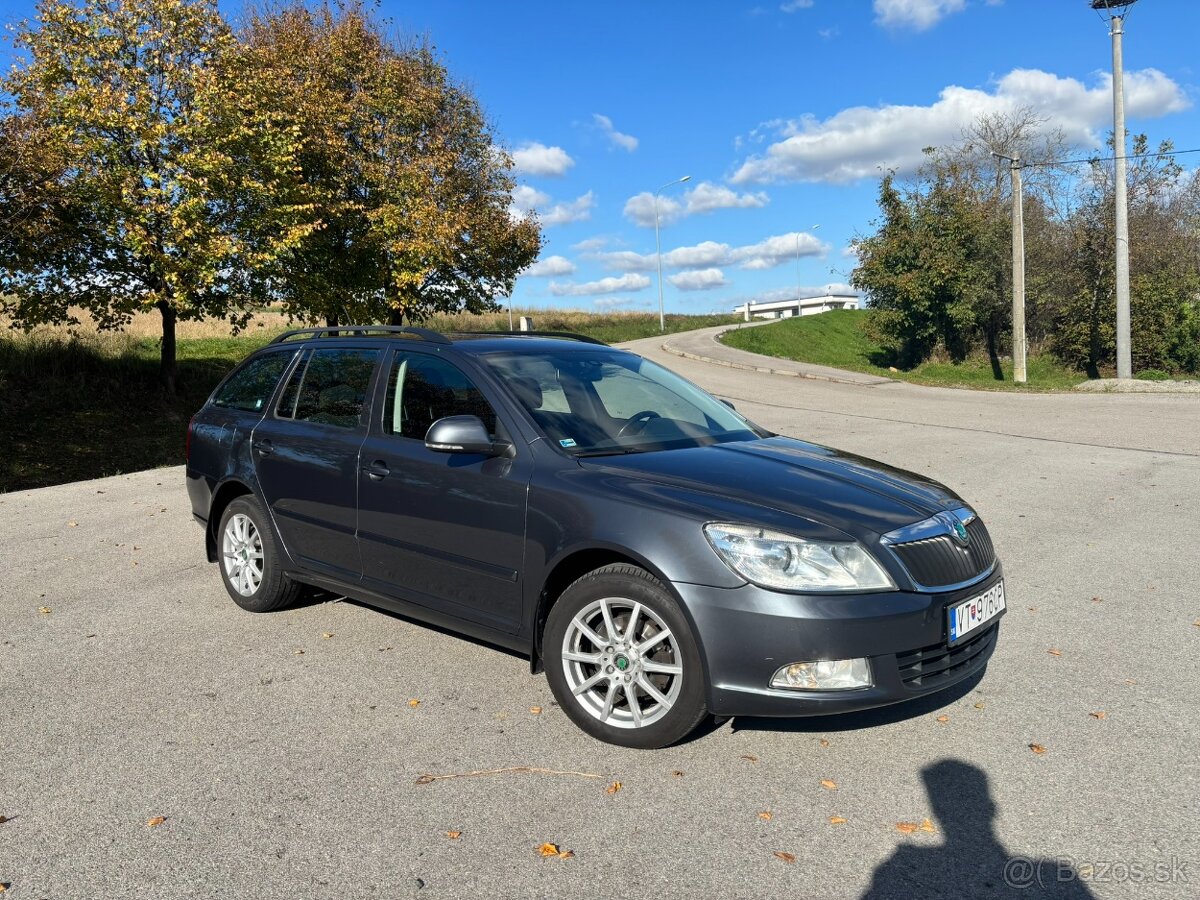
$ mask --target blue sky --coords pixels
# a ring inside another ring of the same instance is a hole
[[[879,175],[887,166],[911,172],[925,146],[949,142],[978,114],[1031,105],[1087,152],[1098,148],[1111,128],[1110,47],[1107,26],[1084,0],[787,0],[773,2],[404,2],[380,0],[379,11],[401,35],[429,39],[453,74],[472,88],[521,170],[517,204],[540,211],[546,241],[540,264],[517,281],[514,304],[592,309],[658,309],[652,191],[686,174],[691,181],[664,189],[660,201],[666,310],[684,312],[724,311],[745,300],[844,287],[854,263],[846,249],[854,235],[870,230]],[[1174,140],[1178,149],[1200,148],[1199,75],[1192,63],[1200,30],[1200,5],[1186,0],[1139,0],[1126,17],[1125,60],[1129,130]],[[6,23],[30,12],[28,0],[0,0]],[[1179,158],[1190,168],[1200,163],[1198,154]],[[221,3],[235,17],[241,4]]]

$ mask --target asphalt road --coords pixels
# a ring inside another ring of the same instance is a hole
[[[736,371],[666,355],[650,340],[637,347],[714,391],[766,426],[930,474],[954,487],[985,516],[1006,566],[1009,607],[997,653],[981,683],[920,704],[846,717],[780,721],[733,719],[673,749],[640,753],[599,744],[575,730],[522,659],[350,602],[316,602],[271,616],[242,613],[228,600],[191,519],[180,467],[0,496],[0,880],[13,898],[330,897],[1164,897],[1200,897],[1200,601],[1200,397],[979,394],[895,384],[864,387]],[[416,783],[418,778],[518,766],[599,775],[491,774]],[[542,858],[535,849],[545,841],[574,852],[571,858]]]

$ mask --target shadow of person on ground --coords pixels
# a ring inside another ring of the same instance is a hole
[[[926,767],[922,772],[934,817],[943,838],[941,844],[926,846],[906,842],[875,870],[873,881],[861,900],[907,900],[914,897],[933,898],[1052,898],[1056,900],[1088,900],[1095,895],[1080,879],[1074,867],[1065,859],[1029,857],[1010,853],[994,835],[995,805],[990,795],[986,772],[959,760],[943,760]]]

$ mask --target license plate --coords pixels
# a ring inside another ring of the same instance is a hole
[[[954,645],[987,623],[999,617],[1006,610],[1003,580],[983,594],[952,606],[948,608],[948,626],[949,644]]]

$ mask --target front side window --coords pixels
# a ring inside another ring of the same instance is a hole
[[[668,370],[633,354],[610,349],[580,350],[545,349],[481,354],[481,360],[495,372],[546,434],[559,447],[575,455],[598,455],[701,446],[706,444],[758,438],[754,426],[724,404]]]
[[[467,375],[451,363],[437,357],[414,353],[398,353],[392,365],[383,413],[383,426],[385,433],[423,441],[430,426],[439,419],[449,416],[473,415],[481,419],[494,440],[496,435],[496,416],[491,406]]]
[[[263,409],[274,390],[283,372],[294,356],[294,351],[269,353],[251,360],[238,370],[219,388],[212,401],[214,406],[245,411],[256,412]]]
[[[357,426],[379,354],[378,350],[335,349],[315,349],[296,369],[281,398],[277,411],[279,417],[346,428]]]

